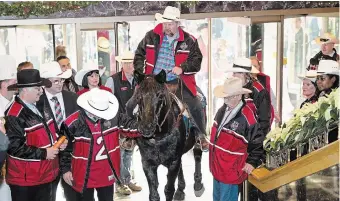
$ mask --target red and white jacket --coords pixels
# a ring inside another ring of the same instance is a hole
[[[82,192],[87,188],[94,188],[103,187],[111,185],[115,182],[114,178],[114,174],[109,163],[107,152],[109,153],[109,157],[112,162],[115,172],[119,178],[120,172],[120,160],[119,135],[122,131],[126,136],[133,137],[139,136],[137,130],[129,127],[137,127],[136,122],[131,119],[126,115],[119,114],[110,121],[98,120],[98,122],[94,122],[87,117],[83,109],[81,109],[67,117],[62,125],[61,129],[68,139],[72,146],[69,145],[67,149],[61,153],[61,172],[63,174],[71,170],[73,178],[73,188],[78,192]]]
[[[186,86],[195,97],[197,94],[195,76],[195,74],[201,70],[202,55],[197,41],[193,36],[188,33],[184,31],[179,27],[178,27],[179,35],[178,41],[175,50],[175,65],[182,68],[183,72],[180,77]],[[155,65],[157,61],[158,52],[162,44],[163,39],[164,35],[163,30],[163,24],[158,24],[154,29],[146,33],[144,38],[139,44],[135,52],[134,64],[134,68],[142,73],[148,74],[152,74]]]
[[[5,126],[10,143],[8,150],[6,180],[8,184],[23,186],[34,186],[52,182],[58,176],[59,170],[59,158],[57,157],[53,160],[46,160],[47,151],[46,148],[53,146],[57,140],[57,135],[55,129],[55,123],[52,116],[49,116],[45,111],[42,117],[36,114],[30,109],[16,96],[15,100],[6,112],[6,124]]]
[[[214,178],[219,181],[226,184],[239,184],[246,180],[248,175],[242,169],[247,162],[256,168],[264,161],[265,153],[264,155],[263,144],[264,136],[257,121],[254,113],[247,103],[243,102],[241,107],[237,112],[233,111],[234,115],[220,130],[218,130],[225,114],[226,108],[227,108],[225,104],[219,109],[215,117],[215,121],[211,131],[209,154],[209,162],[210,170]]]

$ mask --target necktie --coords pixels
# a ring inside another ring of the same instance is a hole
[[[55,112],[55,116],[56,122],[58,125],[59,126],[60,126],[63,120],[63,116],[61,106],[56,96],[52,97],[51,99],[55,104],[55,108],[54,106]]]

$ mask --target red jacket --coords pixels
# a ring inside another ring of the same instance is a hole
[[[78,97],[79,96],[84,93],[89,91],[91,89],[85,88],[77,92]],[[112,94],[112,90],[109,88],[102,85],[98,87],[100,88],[99,89],[105,90],[111,92]]]
[[[59,158],[57,157],[53,160],[46,160],[46,155],[47,153],[46,148],[53,146],[57,139],[57,135],[55,131],[55,124],[51,116],[43,118],[33,113],[17,96],[14,102],[7,111],[6,122],[6,127],[7,133],[10,143],[7,153],[8,153],[7,164],[6,180],[8,184],[23,186],[34,186],[48,183],[53,181],[58,176],[59,170]]]
[[[242,107],[234,117],[224,125],[219,134],[217,133],[224,116],[226,109],[225,103],[218,111],[216,115],[214,124],[211,130],[211,134],[209,154],[209,160],[210,170],[214,178],[219,181],[226,184],[239,184],[246,180],[248,175],[242,169],[246,162],[256,168],[261,164],[264,159],[263,143],[264,137],[253,111],[248,104],[243,103]]]
[[[201,70],[202,55],[200,50],[196,39],[188,33],[184,31],[180,28],[178,28],[179,32],[179,36],[176,48],[175,49],[175,65],[182,68],[183,72],[180,77],[191,93],[195,96],[197,95],[196,87],[195,74]],[[157,60],[158,52],[162,44],[163,38],[164,37],[162,24],[158,24],[154,29],[148,32],[144,38],[140,43],[137,48],[135,53],[134,64],[134,69],[147,74],[152,74],[155,65]]]
[[[71,170],[73,178],[73,188],[78,192],[82,192],[87,188],[92,188],[103,187],[111,185],[115,182],[113,173],[110,166],[106,151],[107,149],[111,161],[118,177],[120,174],[120,163],[119,132],[127,133],[126,135],[131,136],[136,135],[136,130],[132,131],[124,128],[136,128],[136,123],[132,125],[132,122],[128,120],[126,114],[124,117],[120,114],[111,120],[107,121],[101,120],[97,123],[93,123],[86,115],[82,109],[67,117],[61,129],[67,135],[69,142],[73,143],[73,150],[67,149],[61,153],[61,172],[63,174]],[[98,149],[95,149],[94,143],[96,143]]]

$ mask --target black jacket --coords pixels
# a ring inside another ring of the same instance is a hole
[[[64,102],[65,114],[66,118],[67,117],[73,113],[78,110],[77,101],[78,95],[75,93],[69,91],[63,90],[62,89],[62,94]],[[47,97],[45,91],[44,91],[39,100],[36,104],[37,107],[40,112],[43,113],[43,111],[48,112],[48,115],[52,117],[54,121],[55,122],[56,122],[55,118],[53,114],[51,106],[49,104],[49,100],[48,102]],[[55,128],[58,133],[59,129],[57,125],[55,125]]]
[[[269,98],[269,93],[261,83],[257,81],[250,81],[243,87],[252,91],[252,93],[244,97],[253,99],[254,104],[255,104],[257,111],[258,121],[265,136],[270,130],[271,107],[270,96]]]
[[[124,71],[121,71],[111,76],[113,80],[114,86],[114,94],[118,100],[119,104],[119,112],[121,113],[125,113],[126,111],[125,106],[128,101],[132,96],[133,95],[136,84],[134,80],[133,81],[131,85],[130,82],[129,82],[123,72]]]

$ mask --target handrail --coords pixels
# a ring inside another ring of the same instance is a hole
[[[339,140],[338,140],[318,150],[314,151],[291,162],[281,167],[271,170],[262,167],[254,170],[247,180],[263,192],[266,192],[300,179],[315,173],[333,166],[339,164]]]

